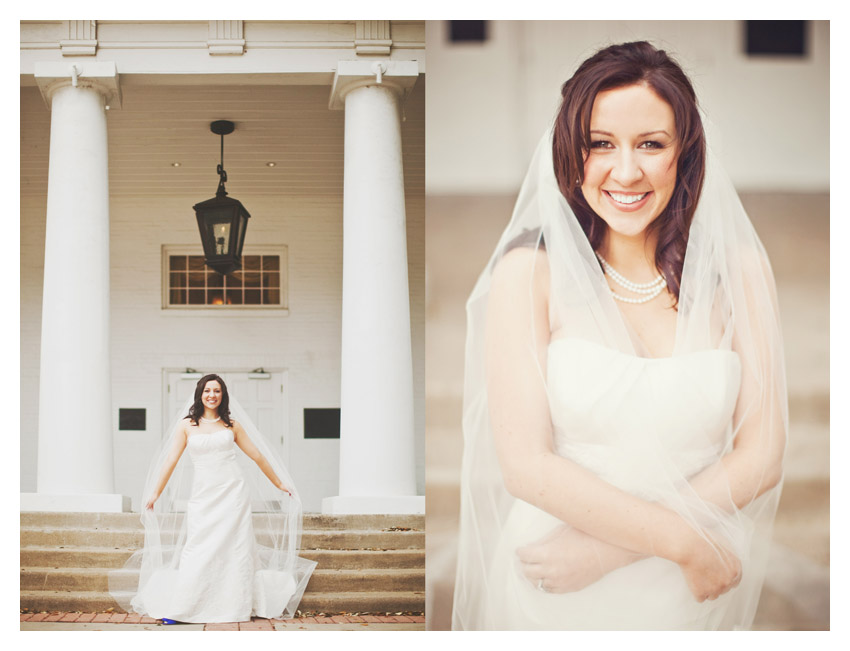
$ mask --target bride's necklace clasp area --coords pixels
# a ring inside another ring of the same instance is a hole
[[[221,418],[220,416],[214,419],[208,419],[202,416],[201,415],[200,419],[202,422],[209,423],[213,423],[218,422]]]
[[[645,283],[636,283],[627,279],[613,268],[602,256],[599,252],[595,252],[607,275],[618,285],[631,292],[644,295],[640,298],[631,298],[619,295],[609,288],[612,296],[616,299],[626,303],[639,304],[646,303],[659,295],[667,286],[666,280],[663,275],[659,274],[653,281]]]

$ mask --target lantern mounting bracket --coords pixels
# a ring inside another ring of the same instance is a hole
[[[221,136],[221,161],[217,168],[217,172],[220,178],[216,194],[217,197],[226,196],[225,184],[227,180],[227,174],[223,167],[224,136],[231,133],[235,130],[235,126],[232,121],[224,120],[218,120],[210,123],[210,131]]]

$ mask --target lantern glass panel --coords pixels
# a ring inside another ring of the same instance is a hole
[[[243,211],[239,210],[238,212],[237,223],[236,242],[232,253],[237,256],[241,256],[242,247],[243,247],[247,223],[247,218]]]
[[[227,255],[227,249],[229,248],[230,240],[230,222],[224,223],[220,222],[217,224],[213,224],[213,240],[215,243],[215,255]]]

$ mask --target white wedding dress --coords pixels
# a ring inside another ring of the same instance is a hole
[[[556,450],[616,487],[649,501],[663,500],[669,485],[671,467],[687,478],[715,461],[729,443],[730,425],[741,384],[741,366],[737,352],[710,350],[666,358],[641,358],[578,338],[553,339],[548,348],[548,388]],[[518,548],[538,540],[564,523],[522,500],[515,500],[505,523],[489,569],[487,613],[493,628],[511,630],[613,630],[706,628],[706,620],[721,619],[735,597],[735,589],[713,601],[697,602],[688,588],[678,564],[655,556],[615,570],[579,592],[559,594],[541,592],[521,574],[515,552]],[[742,559],[744,577],[748,574],[746,559]]]
[[[209,434],[192,434],[188,436],[187,447],[194,469],[191,493],[186,509],[187,526],[186,539],[176,567],[158,569],[132,601],[133,610],[157,618],[167,618],[179,621],[212,623],[247,621],[253,615],[267,618],[279,616],[296,590],[296,579],[290,572],[259,569],[257,545],[252,520],[250,491],[237,461],[237,454],[243,454],[235,447],[233,430],[224,428]]]

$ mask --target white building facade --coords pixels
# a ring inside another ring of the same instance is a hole
[[[23,510],[108,511],[138,509],[146,469],[166,427],[202,373],[219,372],[265,434],[278,443],[308,510],[335,513],[424,512],[424,193],[425,31],[423,22],[370,21],[308,22],[252,21],[29,21],[21,23],[21,487]],[[227,191],[250,211],[241,272],[223,281],[196,267],[203,250],[192,206],[215,194],[221,139],[208,126],[217,119],[235,122],[235,132],[223,138]],[[339,409],[339,438],[310,418],[333,416]]]

